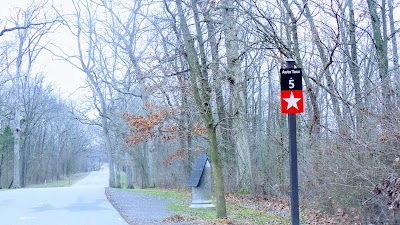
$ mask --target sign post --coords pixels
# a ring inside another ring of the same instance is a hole
[[[304,112],[304,108],[302,86],[302,73],[300,68],[294,68],[296,62],[292,59],[288,59],[286,62],[286,68],[281,69],[281,101],[282,113],[288,114],[289,142],[290,175],[290,182],[291,204],[291,211],[292,225],[300,225],[299,205],[298,182],[298,167],[297,154],[296,125],[296,114]]]

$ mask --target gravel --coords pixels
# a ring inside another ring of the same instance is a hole
[[[143,193],[125,191],[120,189],[110,188],[106,188],[106,193],[107,197],[111,203],[119,212],[124,219],[131,225],[142,225],[165,224],[170,224],[168,225],[176,224],[183,225],[188,223],[181,221],[179,216],[174,214],[166,208],[169,200],[164,198],[153,196]]]

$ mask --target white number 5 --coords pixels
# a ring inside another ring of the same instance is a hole
[[[292,89],[293,89],[295,85],[294,84],[294,80],[293,79],[289,79],[289,88]]]

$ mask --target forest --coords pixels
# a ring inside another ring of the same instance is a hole
[[[399,35],[399,2],[392,0],[321,0],[122,0],[74,0],[67,2],[41,0],[28,2],[24,7],[14,9],[11,16],[0,20],[0,67],[2,88],[0,92],[0,188],[15,188],[62,177],[76,172],[94,169],[105,160],[109,163],[110,187],[121,187],[124,182],[128,188],[186,188],[194,159],[202,152],[207,152],[212,166],[217,217],[226,218],[225,192],[287,199],[289,195],[289,148],[287,115],[281,112],[280,89],[280,70],[289,58],[294,59],[297,68],[301,68],[303,76],[304,113],[297,114],[297,140],[299,175],[300,206],[314,208],[329,213],[346,212],[353,223],[371,224],[396,223],[400,221],[400,153],[400,97],[399,56],[397,42]],[[79,103],[59,96],[46,82],[37,60],[45,52],[79,70],[86,77],[83,89],[89,93]],[[65,36],[65,44],[56,44],[51,37],[56,34]]]

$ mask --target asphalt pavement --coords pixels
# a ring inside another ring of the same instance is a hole
[[[0,191],[0,224],[3,225],[129,225],[125,221],[109,202],[106,197],[104,188],[108,186],[108,168],[104,167],[99,171],[93,172],[83,179],[71,187],[57,188],[31,188]]]

